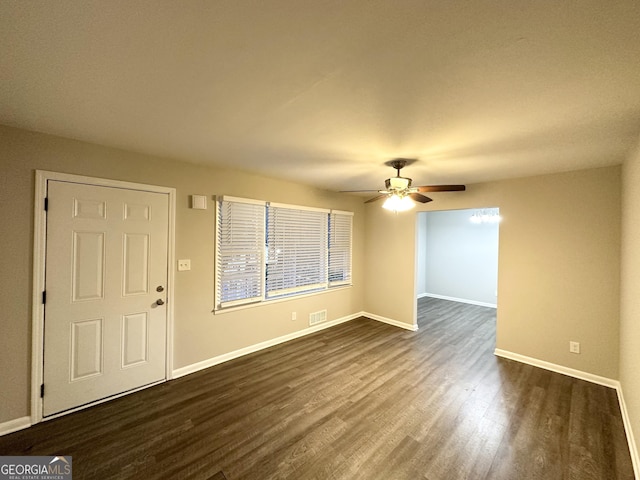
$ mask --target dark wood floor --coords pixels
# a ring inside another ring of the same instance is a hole
[[[223,480],[314,479],[418,480],[497,479],[513,480],[536,479],[634,479],[615,390],[493,356],[496,312],[491,309],[423,298],[419,303],[420,331],[412,332],[362,318],[149,389],[0,438],[0,455],[72,455],[75,478],[118,479],[190,478]]]

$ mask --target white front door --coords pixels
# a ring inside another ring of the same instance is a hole
[[[168,243],[168,194],[49,180],[47,184],[48,211],[47,216],[45,287],[46,291],[44,338],[44,382],[43,415],[47,416],[165,379],[167,319],[166,302]]]

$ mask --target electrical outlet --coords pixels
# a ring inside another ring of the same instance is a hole
[[[190,259],[180,259],[182,260],[178,260],[178,271],[187,271],[191,269]]]
[[[571,341],[569,343],[569,349],[570,353],[580,354],[580,344],[579,342]]]
[[[292,312],[291,315],[291,321],[293,321],[297,320],[297,312]]]

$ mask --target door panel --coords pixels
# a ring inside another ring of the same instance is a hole
[[[71,350],[70,354],[71,372],[71,382],[93,376],[103,374],[103,352],[104,348],[103,339],[103,328],[104,318],[99,319],[71,322]]]
[[[93,300],[102,299],[104,295],[104,282],[105,244],[104,246],[106,232],[73,232],[72,257],[72,298],[74,302],[89,300]]]
[[[48,198],[46,268],[45,282],[47,294],[44,335],[44,372],[45,394],[43,401],[43,415],[47,416],[165,379],[167,307],[155,303],[159,299],[166,301],[168,230],[168,194],[87,185],[49,180],[47,188]],[[161,294],[155,290],[158,286],[165,288]]]
[[[148,357],[148,316],[146,312],[132,314],[123,316],[122,335],[122,368],[133,366],[147,361]]]
[[[124,286],[123,291],[124,296],[148,294],[149,268],[149,235],[145,234],[124,234],[124,244],[123,277],[122,281]]]

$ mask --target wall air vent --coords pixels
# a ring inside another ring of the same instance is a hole
[[[321,310],[323,311],[314,312],[309,315],[309,325],[312,326],[316,324],[321,323],[326,321],[327,314],[327,310]]]

